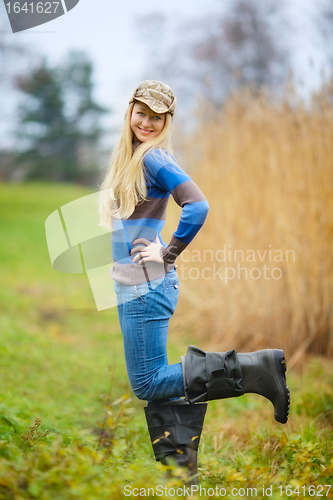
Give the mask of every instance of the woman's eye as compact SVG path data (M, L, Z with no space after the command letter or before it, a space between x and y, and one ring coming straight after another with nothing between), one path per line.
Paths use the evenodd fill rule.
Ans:
M154 119L158 120L162 119L158 116L155 116Z

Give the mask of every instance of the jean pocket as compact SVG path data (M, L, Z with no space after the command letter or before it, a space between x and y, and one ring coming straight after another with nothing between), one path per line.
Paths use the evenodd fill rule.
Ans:
M179 288L179 280L176 271L170 271L170 272L166 274L163 282L163 286L165 290L178 290Z
M126 285L116 282L115 282L114 286L116 294L117 300L117 305L125 304L125 303L133 301L138 299L138 295L136 287L136 285Z

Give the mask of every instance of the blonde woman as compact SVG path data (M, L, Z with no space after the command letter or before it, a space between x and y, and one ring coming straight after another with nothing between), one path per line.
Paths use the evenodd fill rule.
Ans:
M283 351L274 348L240 355L234 350L223 353L205 352L191 345L179 363L169 366L167 356L168 324L177 304L179 287L175 261L204 224L209 208L206 198L189 176L178 166L172 154L171 141L171 127L177 101L170 86L158 81L146 80L138 86L130 100L120 138L112 154L109 167L101 187L100 202L101 223L112 231L112 245L113 263L110 273L115 282L119 320L123 338L127 370L132 389L138 398L146 401L145 414L156 460L166 464L174 463L187 469L192 482L197 482L197 451L207 406L205 401L240 396L249 392L259 394L269 399L274 407L275 420L286 424L289 415L290 397L285 377L286 365ZM163 243L161 232L165 222L167 203L171 194L182 210L177 228L168 244Z

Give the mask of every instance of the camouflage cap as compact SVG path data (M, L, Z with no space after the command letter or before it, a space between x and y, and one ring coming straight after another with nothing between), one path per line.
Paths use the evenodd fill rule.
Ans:
M129 102L130 104L136 100L144 103L149 106L150 109L159 114L168 112L173 115L175 111L176 105L176 98L172 90L169 86L162 82L154 80L146 80L140 83L140 84L134 92L132 97Z

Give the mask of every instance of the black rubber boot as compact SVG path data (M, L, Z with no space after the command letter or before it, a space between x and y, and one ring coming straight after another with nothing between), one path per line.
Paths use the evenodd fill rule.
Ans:
M186 480L187 485L195 484L199 484L197 477L197 452L207 407L207 403L199 404L192 404L188 403L184 400L177 401L154 406L148 406L144 408L149 432L156 460L165 465L176 465L187 470L188 479Z
M274 407L275 420L284 424L288 420L290 405L290 392L285 379L286 364L283 350L273 349L267 349L249 353L238 353L234 350L223 353L205 352L191 345L182 359L185 391L187 400L191 402L207 401L240 396L246 393L255 393L265 397L271 401Z

